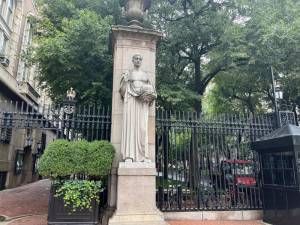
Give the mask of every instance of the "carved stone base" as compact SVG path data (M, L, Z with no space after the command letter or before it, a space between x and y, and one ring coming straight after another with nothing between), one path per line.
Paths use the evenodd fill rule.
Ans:
M155 184L156 174L155 163L126 163L122 162L119 164L118 175L117 202L117 210L109 221L108 225L166 225L166 222L164 221L163 214L157 209L156 204L155 198L156 192Z

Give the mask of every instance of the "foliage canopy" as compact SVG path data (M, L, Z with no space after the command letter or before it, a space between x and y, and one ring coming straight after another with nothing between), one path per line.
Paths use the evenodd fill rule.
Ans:
M266 0L262 1L242 0L155 0L152 4L146 23L164 34L159 46L157 54L157 75L158 105L166 109L181 109L211 112L215 113L227 111L255 113L268 110L273 107L275 102L271 86L271 66L274 70L275 78L282 80L285 101L290 102L294 110L299 104L300 31L300 2L296 0ZM125 23L118 0L39 0L41 15L35 23L37 45L28 54L30 61L39 65L41 84L45 84L53 100L60 100L64 97L66 90L72 86L78 92L79 102L111 105L112 65L112 56L108 48L110 27L114 24L121 24Z

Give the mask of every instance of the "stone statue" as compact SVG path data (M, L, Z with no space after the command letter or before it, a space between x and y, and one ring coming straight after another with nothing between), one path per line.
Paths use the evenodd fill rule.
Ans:
M124 102L123 125L121 143L121 149L122 157L125 162L149 162L148 139L148 123L149 107L157 97L155 88L149 78L148 74L140 69L143 59L140 54L135 54L132 59L134 67L133 69L123 74L121 81L120 93L123 98Z

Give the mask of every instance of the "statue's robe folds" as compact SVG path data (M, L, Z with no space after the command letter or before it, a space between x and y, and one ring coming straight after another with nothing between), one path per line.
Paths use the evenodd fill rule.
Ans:
M121 81L120 93L123 98L124 102L123 123L122 131L121 148L122 159L125 160L130 159L134 162L141 162L149 159L148 142L148 127L149 105L151 103L143 101L142 97L144 94L152 96L153 100L156 98L156 94L155 89L150 82L140 81L132 81L128 80L126 75L124 75ZM145 93L143 86L147 88L147 93Z

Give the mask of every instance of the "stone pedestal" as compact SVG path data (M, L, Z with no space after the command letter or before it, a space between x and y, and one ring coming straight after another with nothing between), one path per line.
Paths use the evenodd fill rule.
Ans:
M118 193L117 198L117 209L114 215L109 221L108 225L166 225L162 214L156 207L156 191L155 184L156 174L155 163L125 163L121 162L119 165L118 174L118 185L117 189Z

